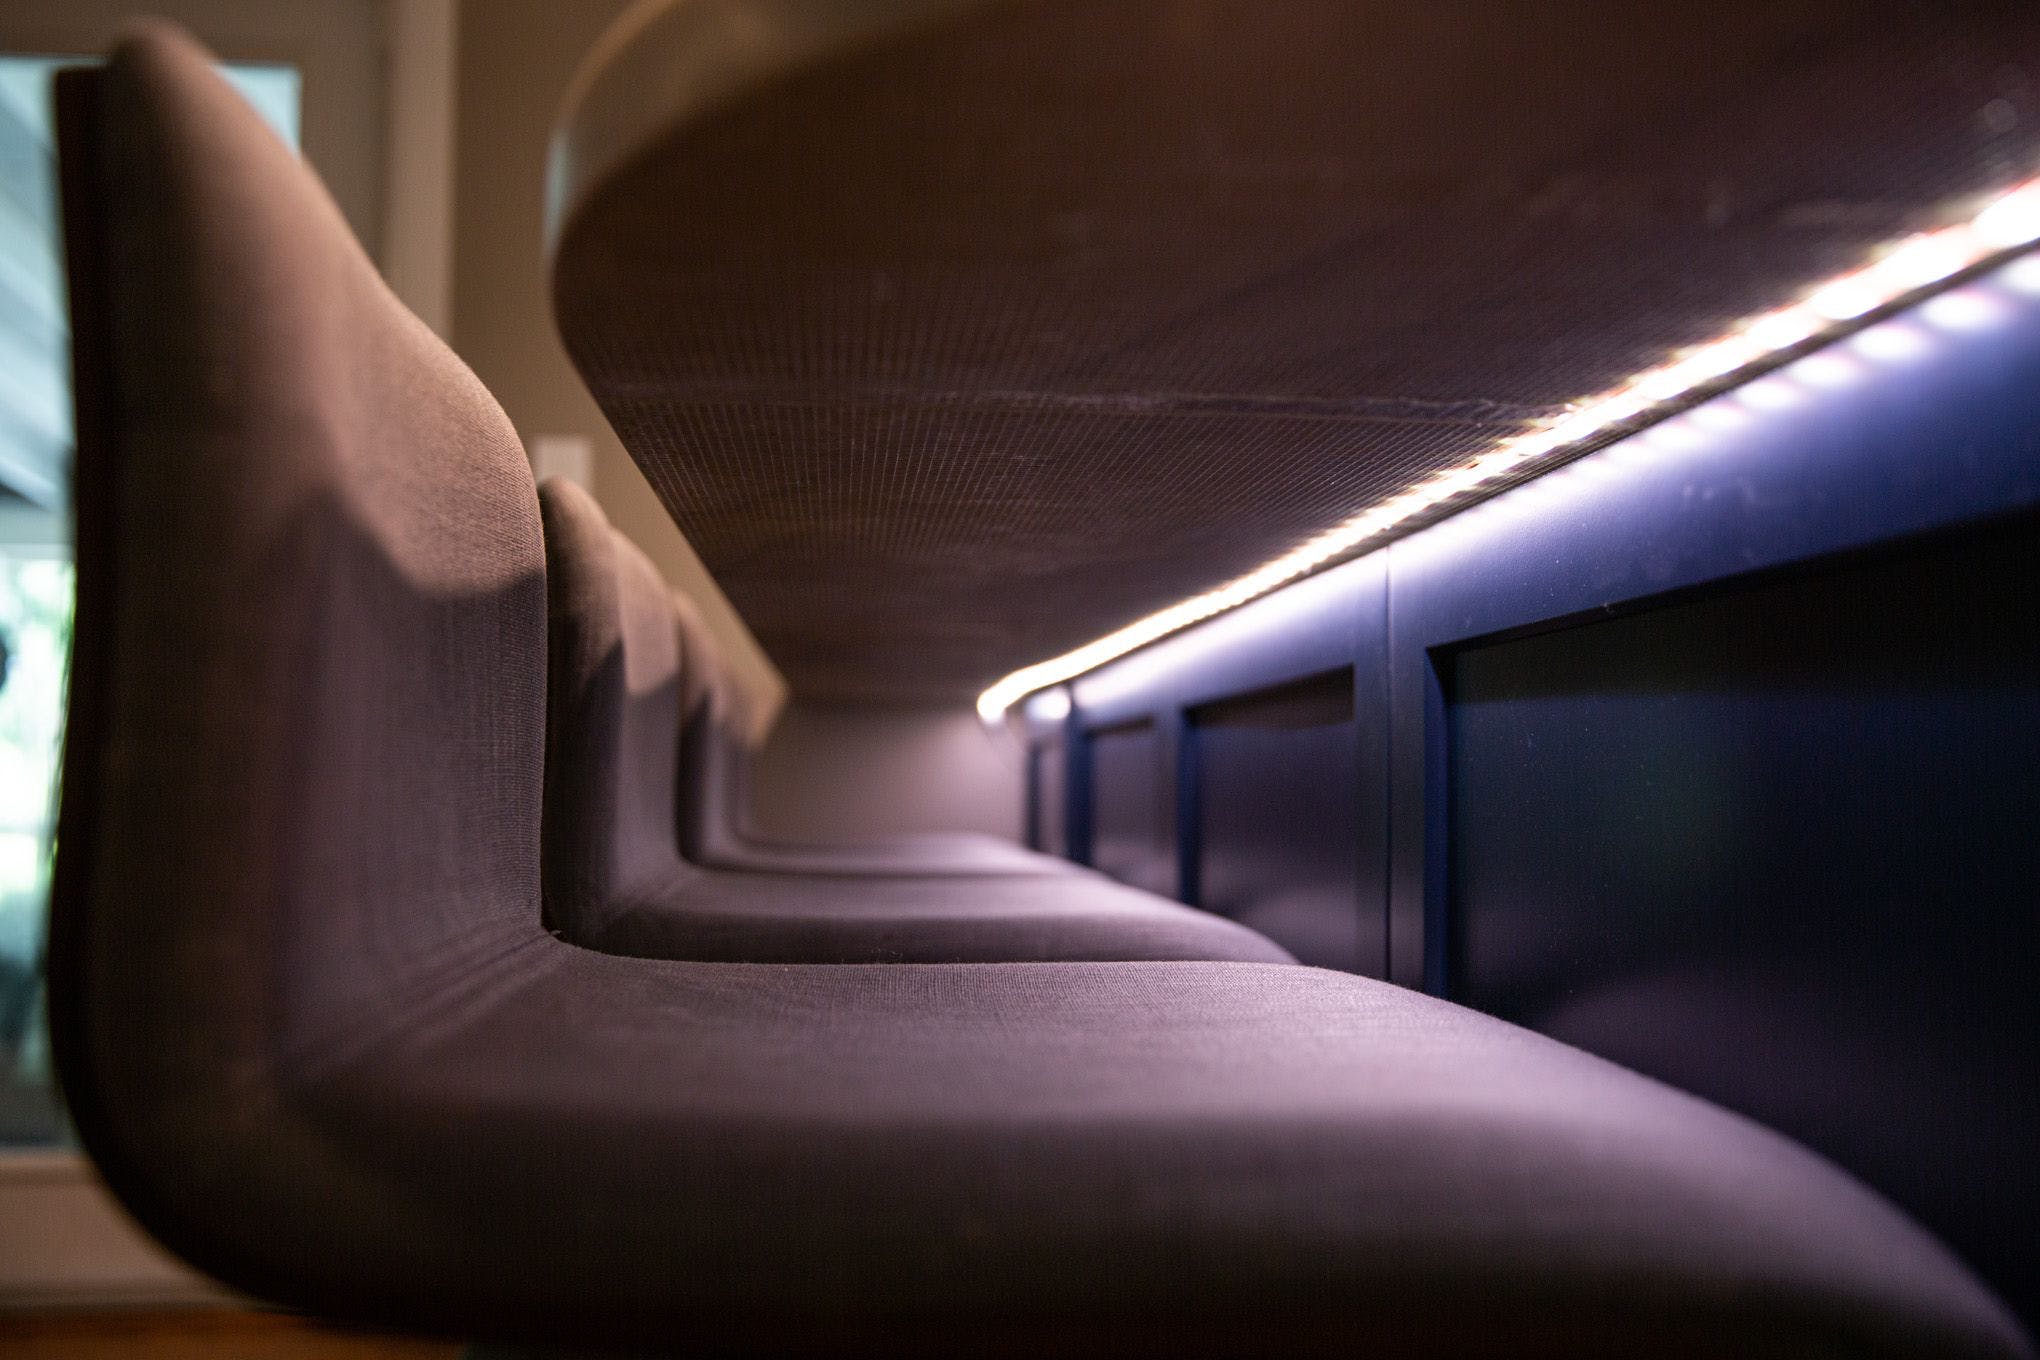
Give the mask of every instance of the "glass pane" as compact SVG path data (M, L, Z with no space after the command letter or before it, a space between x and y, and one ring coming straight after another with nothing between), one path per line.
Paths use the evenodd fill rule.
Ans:
M50 1141L58 1134L40 1003L40 957L52 851L51 799L62 714L65 660L71 613L71 563L42 545L0 545L0 648L4 648L4 678L0 678L0 1059L0 1142L15 1144Z
M50 1078L40 972L52 848L54 779L61 729L72 594L67 505L72 436L67 324L50 98L52 72L83 59L63 56L0 55L0 1147L56 1143L65 1137ZM224 72L293 147L299 143L300 76L294 67L232 64Z

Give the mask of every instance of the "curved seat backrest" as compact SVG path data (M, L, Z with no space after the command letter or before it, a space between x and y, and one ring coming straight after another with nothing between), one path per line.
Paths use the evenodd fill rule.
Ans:
M682 728L682 773L679 821L682 852L696 864L716 863L732 857L742 860L746 767L753 742L743 699L723 669L718 647L708 627L688 600L675 597L684 667L688 681Z
M104 68L60 79L60 121L78 383L78 609L50 950L50 1001L60 1080L86 1146L133 1208L184 1253L259 1283L264 1262L222 1262L203 1225L282 1211L323 1175L314 1138L277 1140L311 1074L376 1039L412 1031L472 964L540 941L538 858L545 663L544 566L534 486L515 431L480 383L387 289L317 180L210 67L206 53L170 28L133 28ZM296 1148L289 1159L235 1143Z
M683 715L704 699L684 675L680 622L673 595L651 562L616 531L588 493L567 480L551 479L540 490L548 570L551 624L543 863L547 921L570 938L584 938L598 927L596 917L627 907L688 871L676 848Z
M744 743L743 715L711 634L690 601L672 591L642 550L616 530L592 496L570 481L552 477L539 490L548 572L550 645L544 865L548 923L572 938L594 925L590 915L620 904L691 866L707 865L728 842L736 771Z

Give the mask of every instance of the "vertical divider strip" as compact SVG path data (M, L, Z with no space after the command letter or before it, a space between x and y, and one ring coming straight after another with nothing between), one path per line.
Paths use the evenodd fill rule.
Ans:
M1175 846L1177 897L1187 905L1202 906L1201 783L1201 761L1200 736L1189 710L1179 706L1172 710L1172 729L1175 735Z

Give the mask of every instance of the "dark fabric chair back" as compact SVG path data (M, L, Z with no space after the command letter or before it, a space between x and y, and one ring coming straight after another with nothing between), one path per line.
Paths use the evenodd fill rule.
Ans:
M589 494L570 482L552 478L540 490L547 558L551 624L543 861L547 924L572 939L596 935L603 917L652 897L689 869L675 853L682 719L689 698L684 690L680 627L672 594L648 558L614 529Z
M681 776L678 809L681 852L696 864L711 863L741 852L741 772L749 750L748 716L740 694L726 670L718 644L696 608L684 596L673 597L679 633L684 684L681 737Z
M352 1052L422 1025L451 977L537 941L545 648L544 566L535 491L517 436L481 383L387 289L315 177L173 29L136 27L102 69L61 78L60 130L77 361L78 610L50 946L52 1029L65 1097L90 1152L126 1199L183 1253L258 1283L269 1267L203 1241L208 1225L285 1211L329 1173L316 1148L345 1129L278 1135L318 1119L293 1093Z

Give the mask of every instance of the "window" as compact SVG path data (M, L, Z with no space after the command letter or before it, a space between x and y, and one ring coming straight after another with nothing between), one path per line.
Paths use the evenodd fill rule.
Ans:
M40 969L53 845L55 774L61 732L72 597L67 505L72 439L67 323L50 95L52 73L78 58L0 55L0 649L5 649L0 674L0 1147L46 1144L64 1138L52 1088L42 1010ZM225 69L240 91L295 146L299 138L300 77L294 67L236 64Z

